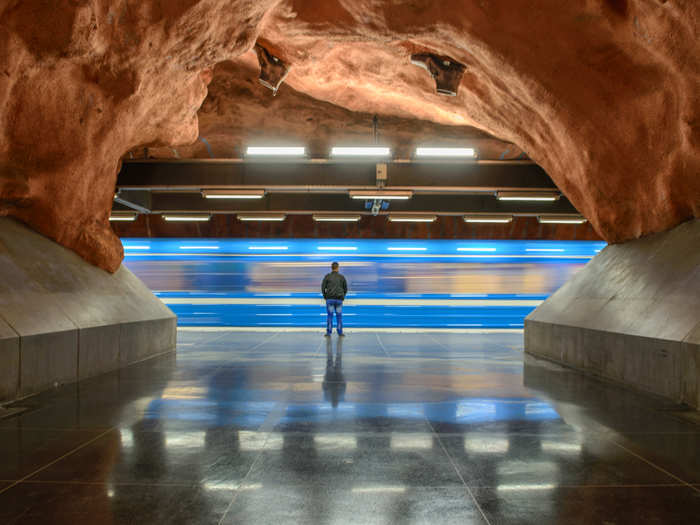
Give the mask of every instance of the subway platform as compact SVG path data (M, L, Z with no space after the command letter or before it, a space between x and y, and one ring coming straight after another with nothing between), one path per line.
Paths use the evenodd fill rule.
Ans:
M6 409L0 423L0 524L89 523L194 524L303 523L608 524L696 524L700 511L700 426L676 405L592 379L522 354L522 334L504 331L462 333L434 332L396 333L351 330L346 338L323 338L321 332L179 330L177 352L17 402Z

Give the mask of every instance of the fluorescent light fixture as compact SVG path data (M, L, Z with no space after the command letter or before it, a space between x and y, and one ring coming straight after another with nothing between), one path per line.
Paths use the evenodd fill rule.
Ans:
M150 246L144 245L124 245L124 249L127 250L150 250L151 248Z
M434 215L389 215L388 217L389 221L394 222L422 222L429 223L433 222L438 218Z
M468 223L510 223L513 219L513 215L464 215L464 221Z
M582 224L588 221L583 216L563 215L552 215L550 216L539 216L538 219L539 222L545 224Z
M319 246L318 245L317 250L326 251L356 251L358 247L352 246Z
M283 221L287 218L285 214L273 214L275 215L267 214L239 214L237 216L239 220L244 221Z
M313 220L319 222L356 222L361 219L361 215L313 215Z
M466 252L495 252L497 248L489 247L459 247L458 246L457 251Z
M220 246L210 245L183 245L178 247L180 248L178 249L185 250L218 250Z
M137 217L138 214L134 213L120 213L116 212L111 214L109 220L112 221L135 221Z
M210 220L210 215L196 214L169 214L165 215L162 215L163 219L170 222L178 221L182 222L191 221L197 221L201 222Z
M564 249L546 248L527 248L526 251L529 252L562 252L566 251Z
M368 191L350 191L349 194L351 198L355 199L372 200L376 200L380 199L385 200L405 200L410 199L413 195L413 191Z
M392 251L425 251L428 249L425 247L401 247L391 246L387 248L387 250Z
M250 250L262 250L277 251L281 251L288 250L288 246L262 246L252 245L247 248Z
M476 152L474 148L448 147L418 147L415 153L416 157L438 157L461 158L473 158L476 156Z
M253 156L305 156L305 147L301 146L281 147L272 146L262 147L257 147L249 146L246 151L246 155Z
M202 197L209 199L259 199L265 196L265 190L259 189L244 189L240 190L202 190Z
M331 151L331 156L361 156L384 157L388 156L392 153L389 147L374 147L333 147Z
M509 201L555 201L560 198L560 194L557 192L528 192L506 191L498 191L496 194L498 200Z

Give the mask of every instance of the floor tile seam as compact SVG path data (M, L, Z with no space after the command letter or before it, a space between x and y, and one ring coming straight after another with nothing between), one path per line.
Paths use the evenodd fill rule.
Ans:
M274 338L281 334L281 332L277 331L262 341L244 351L251 352L264 345L270 341Z
M700 493L700 488L696 488L690 483L686 481L653 462L621 444L613 440L610 441L616 446L627 452L629 454L635 457L668 476L678 481L688 487Z
M385 357L389 358L391 357L387 349L381 340L381 339L378 332L374 332L375 336L378 342L385 355Z
M17 485L37 475L57 463L97 441L109 433L115 430L115 426L97 435L85 442L41 467L17 480L9 486L0 489L0 495Z
M256 466L263 456L264 450L267 445L267 437L263 444L262 449L258 454L243 478L239 482L229 503L227 507L224 511L217 525L222 525L227 515L235 502L237 498L240 493L240 488L245 482L249 477L255 466Z
M426 333L426 335L446 351L451 352L452 350L440 341L430 333Z
M471 498L474 504L487 525L491 525L490 521L483 510L471 488L467 484L456 463L442 442L439 435L435 431L429 421L425 418L426 421L433 432L433 435L437 437L438 442L441 447L443 452L447 457L458 477L461 481L464 487Z

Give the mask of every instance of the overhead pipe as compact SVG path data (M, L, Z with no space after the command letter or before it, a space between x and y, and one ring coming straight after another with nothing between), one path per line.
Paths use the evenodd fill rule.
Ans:
M260 83L273 91L273 96L275 96L281 84L287 76L289 69L285 63L279 58L271 54L263 47L259 44L255 44L255 49L261 69L259 79Z
M427 70L435 80L437 93L449 96L456 96L463 74L466 70L466 66L446 56L440 56L429 53L420 53L411 55L411 63Z

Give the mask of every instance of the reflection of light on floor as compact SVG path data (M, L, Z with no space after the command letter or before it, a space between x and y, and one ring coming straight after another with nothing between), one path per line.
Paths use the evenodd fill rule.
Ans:
M542 450L546 452L556 453L575 454L580 453L582 449L582 445L579 443L567 443L552 441L542 441L541 446Z
M164 389L161 397L164 399L206 399L207 391L204 387L184 386L169 386Z
M557 463L550 461L533 461L527 460L511 460L500 462L497 469L498 475L498 479L506 481L506 480L515 478L553 480L557 478L559 470Z
M353 449L357 449L357 439L355 436L344 434L324 434L322 435L314 435L314 441L315 445L320 448L332 448Z
M264 486L260 483L247 483L241 484L234 482L207 482L203 485L205 490L210 490L214 491L221 490L233 491L240 490L257 490L262 488Z
M517 491L540 490L551 490L556 488L556 485L552 484L506 484L502 485L498 485L497 488L498 491Z
M166 448L203 448L205 444L205 431L170 431L166 432L165 441Z
M121 445L122 449L129 449L133 447L133 432L129 429L122 429L118 432L120 432L120 437Z
M352 490L353 493L402 493L406 491L406 487L402 486L374 486L370 487L353 487Z
M509 448L509 441L505 438L484 437L472 436L466 436L464 440L464 447L466 452L478 454L503 454L507 452Z
M433 446L433 440L431 435L412 433L402 434L392 433L391 438L391 449L431 449Z

